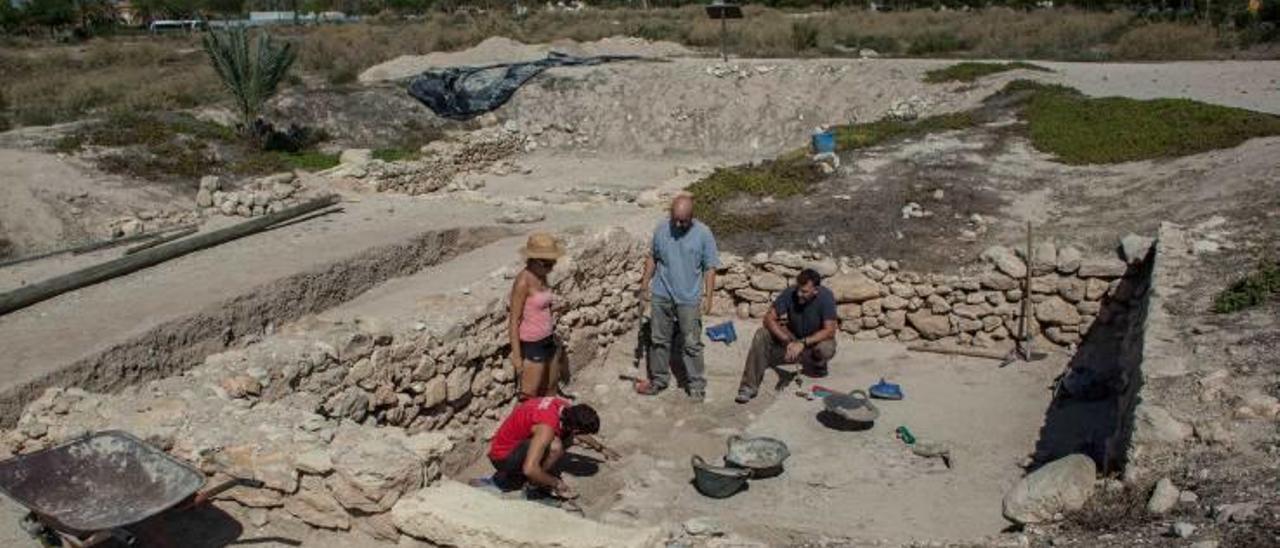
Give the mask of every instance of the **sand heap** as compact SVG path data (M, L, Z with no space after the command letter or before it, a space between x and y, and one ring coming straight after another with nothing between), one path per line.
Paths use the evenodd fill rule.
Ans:
M646 57L673 57L694 55L693 51L673 42L655 42L635 37L610 37L592 42L579 42L569 39L559 40L549 44L530 45L499 36L489 38L469 49L451 52L435 52L424 55L405 55L367 69L358 77L361 83L371 83L408 78L427 70L455 66L478 65L532 61L544 58L551 51L580 56L613 55L636 55Z

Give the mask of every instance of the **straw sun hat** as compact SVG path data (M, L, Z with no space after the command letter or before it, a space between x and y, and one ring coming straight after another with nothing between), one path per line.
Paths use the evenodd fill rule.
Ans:
M530 235L525 246L520 249L520 254L527 259L538 259L555 260L565 256L565 248L551 235L544 232L535 232Z

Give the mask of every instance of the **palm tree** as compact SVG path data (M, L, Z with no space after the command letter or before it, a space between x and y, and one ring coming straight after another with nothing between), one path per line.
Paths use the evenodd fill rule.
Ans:
M255 47L250 48L250 38L244 27L231 27L221 31L214 30L207 33L203 40L204 49L223 84L233 97L241 115L240 131L247 137L252 136L254 123L258 118L266 101L276 93L280 84L297 58L291 43L283 42L278 44L264 31L258 35Z

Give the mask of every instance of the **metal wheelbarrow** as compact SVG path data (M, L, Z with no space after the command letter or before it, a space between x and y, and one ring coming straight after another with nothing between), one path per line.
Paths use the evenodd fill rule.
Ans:
M61 445L0 462L0 491L30 511L22 520L23 528L44 546L82 548L102 545L110 541L129 546L141 546L132 529L147 519L172 509L185 510L205 503L218 494L237 486L262 487L262 482L245 479L233 479L201 492L206 477L199 470L123 431L104 431L85 436Z

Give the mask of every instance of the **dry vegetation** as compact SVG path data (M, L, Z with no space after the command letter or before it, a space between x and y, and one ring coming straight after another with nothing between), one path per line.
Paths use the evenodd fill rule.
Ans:
M1143 24L1128 12L1092 12L1064 9L1025 12L1001 8L970 12L921 10L889 13L842 9L803 15L750 6L745 20L731 24L730 39L737 55L760 57L856 54L862 48L876 49L881 55L1064 60L1177 59L1222 58L1237 55L1236 38L1205 27L1167 23ZM119 112L172 111L218 101L221 92L194 36L103 38L72 46L10 41L0 53L0 127L42 125ZM299 64L304 76L318 76L330 85L353 83L361 70L399 55L465 48L497 34L530 43L569 39L585 41L620 35L672 41L708 49L718 46L719 27L695 6L677 9L633 10L586 10L574 13L537 11L522 19L502 14L434 14L418 21L374 21L365 24L311 28L279 28L274 31L299 44Z

